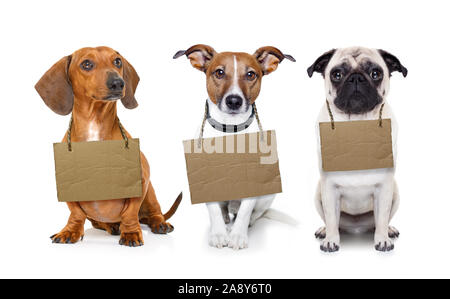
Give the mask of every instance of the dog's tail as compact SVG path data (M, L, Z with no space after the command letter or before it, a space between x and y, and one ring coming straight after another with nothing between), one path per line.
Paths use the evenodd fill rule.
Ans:
M293 218L290 216L282 212L278 211L274 209L268 208L262 216L263 218L267 218L273 220L290 225L294 226L298 225L298 221Z
M168 212L164 214L164 217L166 221L173 216L177 209L182 199L182 192L180 192L180 193L171 207Z

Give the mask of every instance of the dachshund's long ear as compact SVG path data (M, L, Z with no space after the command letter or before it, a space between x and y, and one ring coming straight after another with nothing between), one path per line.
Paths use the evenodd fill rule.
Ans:
M333 49L323 54L318 58L316 60L307 70L308 76L312 78L313 73L316 72L320 73L323 75L328 64L334 54L336 50L337 49Z
M283 54L280 50L274 47L270 46L265 46L257 49L253 55L257 60L260 65L264 75L269 74L277 69L279 63L281 63L285 58L293 62L297 61L291 56L287 54Z
M123 72L125 84L125 96L121 99L122 103L125 107L129 109L133 109L137 107L138 105L134 95L135 95L135 91L139 82L140 79L136 71L132 65L125 59L123 57L123 68L124 66Z
M74 98L72 89L68 75L68 70L71 60L71 55L64 57L54 64L40 79L35 86L35 88L48 107L56 113L62 115L67 115L72 111Z
M214 49L207 45L199 44L193 46L186 50L181 50L176 53L172 58L175 59L185 55L189 58L191 63L193 67L201 71L206 72L207 68L208 68L209 64L216 53Z
M381 49L378 50L378 51L384 60L388 68L390 74L395 71L401 72L404 77L406 77L408 73L408 70L402 65L397 57Z

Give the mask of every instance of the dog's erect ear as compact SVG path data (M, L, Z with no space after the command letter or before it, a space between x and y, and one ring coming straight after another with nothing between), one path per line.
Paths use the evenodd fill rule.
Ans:
M135 98L135 91L140 79L135 69L126 59L122 57L123 63L123 75L125 83L125 95L121 100L123 105L128 109L132 109L137 108L138 104Z
M404 77L406 77L408 72L408 71L400 62L398 58L391 54L381 49L378 50L378 51L384 60L389 70L389 73L392 74L392 72L397 71L402 73Z
M67 115L72 111L74 98L72 89L68 75L68 70L71 60L71 56L65 56L53 65L40 79L35 86L35 88L48 107L56 113L62 115Z
M213 48L207 45L199 44L193 46L186 50L181 50L176 53L172 58L175 59L185 55L189 58L191 63L193 67L206 73L206 71L212 59L216 52Z
M321 73L324 77L324 72L329 62L334 54L336 50L337 49L333 49L323 54L318 58L316 60L307 70L308 76L312 78L313 73L316 72Z
M281 63L285 58L293 62L297 61L291 56L292 55L284 54L278 49L270 46L265 46L267 47L262 47L255 51L253 55L257 60L261 67L264 75L269 74L277 69L279 63Z

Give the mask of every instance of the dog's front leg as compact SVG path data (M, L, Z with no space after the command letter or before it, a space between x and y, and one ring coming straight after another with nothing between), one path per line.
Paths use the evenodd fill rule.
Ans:
M82 241L84 234L84 224L87 217L85 213L81 208L78 202L68 202L67 204L70 210L70 216L66 226L58 233L50 237L53 243L63 243L68 244L77 242L81 239Z
M389 223L391 215L393 197L394 195L394 183L392 179L389 182L381 184L376 189L374 193L374 206L375 228L375 235L374 239L375 243L375 249L379 251L390 251L395 248L393 242L389 237Z
M227 246L229 241L225 223L224 220L221 205L223 203L215 202L206 203L209 213L211 226L209 234L209 245L213 247L222 248Z
M251 215L256 204L256 198L247 198L241 200L241 202L237 216L232 228L230 235L230 240L228 246L236 250L248 247L248 229Z
M120 245L131 246L129 247L143 246L144 242L138 216L139 211L142 201L142 197L133 198L127 199L128 204L124 210L121 215L121 221L120 228L121 234L119 242Z
M320 249L325 252L334 252L339 250L340 244L339 226L340 216L340 193L338 189L331 183L325 181L321 185L321 196L325 222L326 228L326 236L320 245Z

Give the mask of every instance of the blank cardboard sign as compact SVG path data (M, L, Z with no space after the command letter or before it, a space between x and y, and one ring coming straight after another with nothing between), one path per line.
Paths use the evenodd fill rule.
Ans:
M91 142L72 142L72 150L69 152L67 143L54 143L55 172L56 177L58 201L63 202L95 201L102 200L138 197L142 196L142 186L139 139L129 139L127 149L123 140L89 141Z
M391 119L382 119L382 127L379 120L351 121L335 122L335 127L333 130L330 122L325 122L319 123L320 133L322 163L323 171L341 171L362 170L394 167L392 147L391 126Z
M263 131L263 141L259 133L235 134L219 137L203 139L199 148L197 139L183 141L186 161L186 165L192 204L233 200L282 192L276 143L276 136L275 131Z

